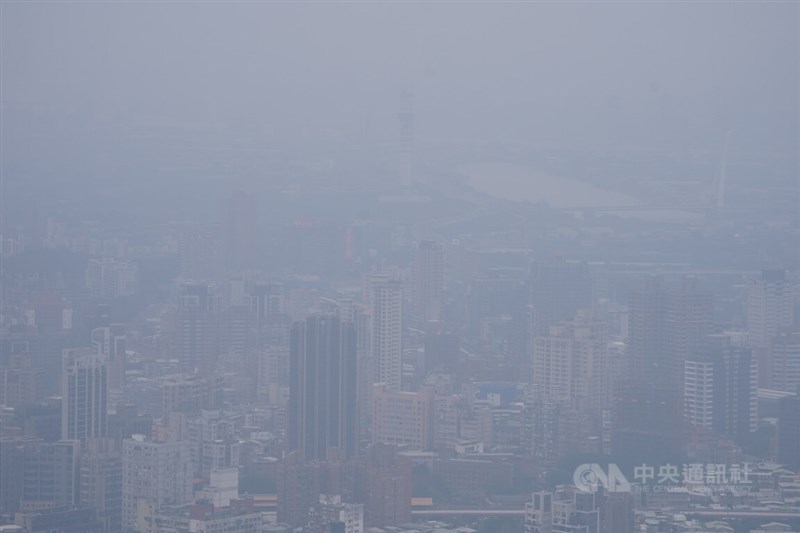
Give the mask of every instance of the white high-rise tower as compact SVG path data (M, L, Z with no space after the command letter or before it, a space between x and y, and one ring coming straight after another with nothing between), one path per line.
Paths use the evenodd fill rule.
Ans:
M371 281L371 303L373 311L372 324L372 351L375 363L376 381L384 383L388 391L400 391L402 376L402 301L403 297L402 282L385 276L374 276Z

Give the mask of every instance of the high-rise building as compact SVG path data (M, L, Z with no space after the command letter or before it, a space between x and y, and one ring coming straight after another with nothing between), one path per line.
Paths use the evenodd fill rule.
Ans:
M295 527L303 527L307 524L309 509L318 502L323 482L322 477L322 470L319 463L307 462L303 460L301 451L289 452L279 463L277 467L277 518L279 522L283 522Z
M97 353L106 356L108 368L108 388L112 390L121 390L124 385L126 352L126 346L127 338L123 324L113 324L111 325L93 329L91 333L91 341Z
M62 422L62 397L48 397L45 401L36 404L28 405L14 410L24 435L28 437L42 439L47 442L55 442L61 438Z
M254 323L255 341L255 349L250 352L249 359L257 376L256 395L259 400L274 405L284 406L288 400L289 374L289 340L292 321L285 312L283 286L278 283L252 285L248 293L251 319Z
M688 423L693 426L713 431L714 421L714 362L712 358L704 359L689 359L685 363L684 394L685 416Z
M88 438L104 438L108 435L107 395L108 387L107 366L108 358L88 348L66 349L63 354L62 387L62 440L77 440L84 444Z
M193 495L192 487L193 471L189 442L176 440L158 442L146 439L144 435L134 435L133 438L124 440L122 450L122 529L135 529L139 528L143 511L157 510L164 505L177 505L191 502Z
M23 485L20 481L24 476L25 445L32 439L20 437L0 437L0 472L3 472L0 476L0 514L11 515L20 510Z
M779 405L778 424L778 461L794 471L800 470L800 395L796 395L781 398Z
M758 348L767 348L772 340L781 330L793 326L794 316L793 286L785 270L764 270L758 278L752 279L747 283L747 298L746 313L748 336L751 346Z
M257 356L257 398L267 404L283 407L288 403L289 374L290 360L288 339L284 342L259 349Z
M0 336L0 352L3 357L2 367L9 367L9 359L20 358L29 358L31 368L42 369L41 382L42 387L40 393L43 397L60 394L61 380L61 364L53 364L53 354L62 354L63 349L74 345L70 332L63 330L60 326L58 331L41 332L37 327L38 332L6 332Z
M251 356L250 361L256 376L256 397L261 402L283 407L288 400L289 372L289 340L291 325L291 320L284 311L283 286L278 283L262 284L253 285L248 292L251 318L254 322L255 340L255 349L250 352Z
M407 446L417 450L430 450L433 446L434 397L433 391L426 389L415 392L404 392L388 390L384 384L376 384L373 390L372 399L373 404L372 423L372 442Z
M175 318L175 352L183 368L189 370L198 370L204 374L210 373L213 369L219 350L219 298L207 284L197 283L186 283L181 289L178 299L178 306Z
M795 319L795 298L793 281L784 270L765 270L757 277L750 279L747 284L746 307L746 320L748 341L758 361L759 373L759 385L764 388L775 388L771 379L777 375L773 365L774 358L770 348L774 340L780 333L791 330Z
M19 408L37 403L41 399L42 391L43 369L31 367L31 357L26 354L23 355L10 355L11 363L7 368L0 369L0 403L8 407Z
M663 457L680 449L685 418L683 395L686 361L706 349L707 337L712 333L714 304L712 294L700 289L693 279L684 279L678 287L667 287L661 279L650 279L644 288L632 292L629 301L629 332L627 352L629 366L627 374L616 386L613 404L613 423L612 448L615 453L629 454L643 460Z
M442 245L433 241L421 241L417 246L414 253L412 269L413 267L413 311L417 319L424 323L432 321L441 321L443 316L444 298L444 257Z
M385 383L387 390L398 391L402 389L402 304L403 294L401 281L391 279L387 276L374 276L371 281L372 329L371 341L376 373L375 381Z
M358 429L356 335L353 325L331 315L318 315L309 317L303 322L295 323L291 336L290 393L288 420L288 442L290 450L301 450L306 460L325 460L330 449L337 449L340 457L353 456L357 450Z
M216 470L239 467L239 441L234 432L235 422L231 416L226 416L224 411L214 410L203 410L199 415L191 418L188 423L188 432L193 452L193 464L195 468L195 475L208 480L212 471Z
M357 395L358 423L360 436L364 436L371 426L371 396L375 373L372 354L371 336L372 332L371 325L371 310L368 306L349 300L339 300L337 304L337 314L343 322L352 324L356 335L357 369Z
M588 533L600 533L601 527L601 506L605 499L604 495L596 492L588 493L579 491L574 494L574 502L569 502L563 507L559 508L563 504L559 502L555 504L554 515L558 517L560 523L555 527L555 532L562 533L573 533L577 527L578 531L585 531ZM567 510L562 513L561 509Z
M633 494L624 492L607 493L606 499L601 508L601 524L603 533L634 533L635 529L634 516L634 506L635 500Z
M81 451L79 481L80 502L84 505L90 505L96 510L97 518L103 525L102 532L107 533L114 533L122 531L122 456L118 443L111 439L89 439Z
M553 493L546 491L541 491L533 493L531 502L525 503L524 522L524 529L525 533L552 533L552 505Z
M715 372L715 407L716 431L724 435L743 437L758 430L758 401L757 397L758 383L758 364L750 348L736 345L731 338L724 335L710 335L718 367L722 373Z
M20 507L20 511L35 511L67 505L71 506L78 502L79 497L78 486L78 475L80 443L74 440L49 443L39 442L26 444L24 448L23 471L21 482L22 488Z
M630 322L629 327L628 353L631 364L631 377L650 383L663 384L679 390L682 384L684 361L704 348L705 337L712 333L713 317L713 299L711 294L698 288L695 280L685 279L679 287L667 287L658 279L649 280L645 288L632 292L629 301Z
M629 321L628 354L630 365L629 374L632 379L647 380L658 377L659 371L664 372L665 362L668 358L666 318L667 298L665 289L660 280L650 279L644 288L633 291L629 297ZM660 379L667 378L665 373Z
M683 364L688 358L704 349L706 345L708 335L712 333L714 314L714 301L712 293L701 289L695 280L688 278L683 280L679 286L668 290L666 300L666 353L659 371L667 372L669 381L680 388L683 375Z
M577 400L588 406L600 410L608 408L611 401L607 360L606 324L604 320L588 311L581 311L574 320L551 325L549 329L549 334L535 337L533 353L533 381L535 392L545 399L560 400Z
M221 407L222 397L222 376L217 376L206 378L202 378L195 374L169 377L162 385L162 414L166 420L171 413L178 412L189 415L196 414L203 409L217 409Z
M462 398L458 395L442 395L436 394L434 401L434 432L433 445L435 450L450 450L454 449L459 440L460 434L460 421Z
M741 437L757 429L757 366L750 349L734 345L729 337L724 335L712 335L708 337L708 346L700 356L685 360L684 391L685 416L688 423L696 427L701 427L726 436Z
M602 444L597 437L602 430L603 417L578 408L575 401L559 400L547 400L532 394L525 402L524 435L525 441L530 447L533 457L546 462L556 462L574 454L583 453L596 453Z
M772 373L770 388L787 392L796 392L800 386L800 330L787 330L779 333L772 339L770 354L771 358L770 365Z
M111 258L90 259L86 272L86 286L92 295L99 298L112 298L130 296L136 293L138 272L136 264L130 261Z
M640 462L665 460L678 452L685 443L684 413L682 403L682 391L661 385L650 383L643 383L632 380L623 380L615 389L610 427L611 451L616 455Z
M409 457L400 454L396 446L381 444L376 444L369 448L366 461L366 483L367 487L364 522L367 527L383 527L411 522L412 472L412 463Z
M612 452L617 453L636 452L643 461L658 457L678 443L676 426L683 422L682 390L668 385L669 379L665 369L669 351L667 344L667 290L660 279L650 279L644 288L633 291L629 298L629 333L627 347L628 368L623 379L615 387L613 405Z
M257 325L256 316L251 305L251 301L248 293L249 285L243 277L227 279L223 308L220 314L220 353L233 354L240 357L246 354L250 346L254 346L256 338L251 332L253 327Z

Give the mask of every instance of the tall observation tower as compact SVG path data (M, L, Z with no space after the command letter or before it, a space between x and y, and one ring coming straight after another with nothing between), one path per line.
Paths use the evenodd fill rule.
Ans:
M405 188L410 188L412 184L414 159L414 122L413 93L407 91L403 91L401 99L401 109L397 116L400 126L400 140L399 147L401 179Z

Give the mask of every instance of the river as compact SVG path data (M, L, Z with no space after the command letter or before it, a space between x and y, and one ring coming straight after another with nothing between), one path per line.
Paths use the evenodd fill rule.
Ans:
M491 162L466 165L459 167L457 172L467 177L467 184L479 192L502 199L538 203L544 202L555 208L570 208L628 206L642 205L641 201L632 196L599 188L591 184L574 179L543 173L521 165L501 162Z

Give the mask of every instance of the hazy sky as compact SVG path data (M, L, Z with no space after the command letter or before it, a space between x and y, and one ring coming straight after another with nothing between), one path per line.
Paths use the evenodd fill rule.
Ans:
M369 123L376 133L392 131L404 89L414 91L419 139L492 139L616 145L717 147L727 129L736 127L738 142L751 147L788 150L798 147L799 3L678 2L444 3L406 2L390 3L72 2L2 2L2 90L5 166L11 157L70 146L90 159L95 143L114 142L136 145L159 128L185 128L188 136L209 130L232 138L265 135L305 138L320 133L356 139Z

